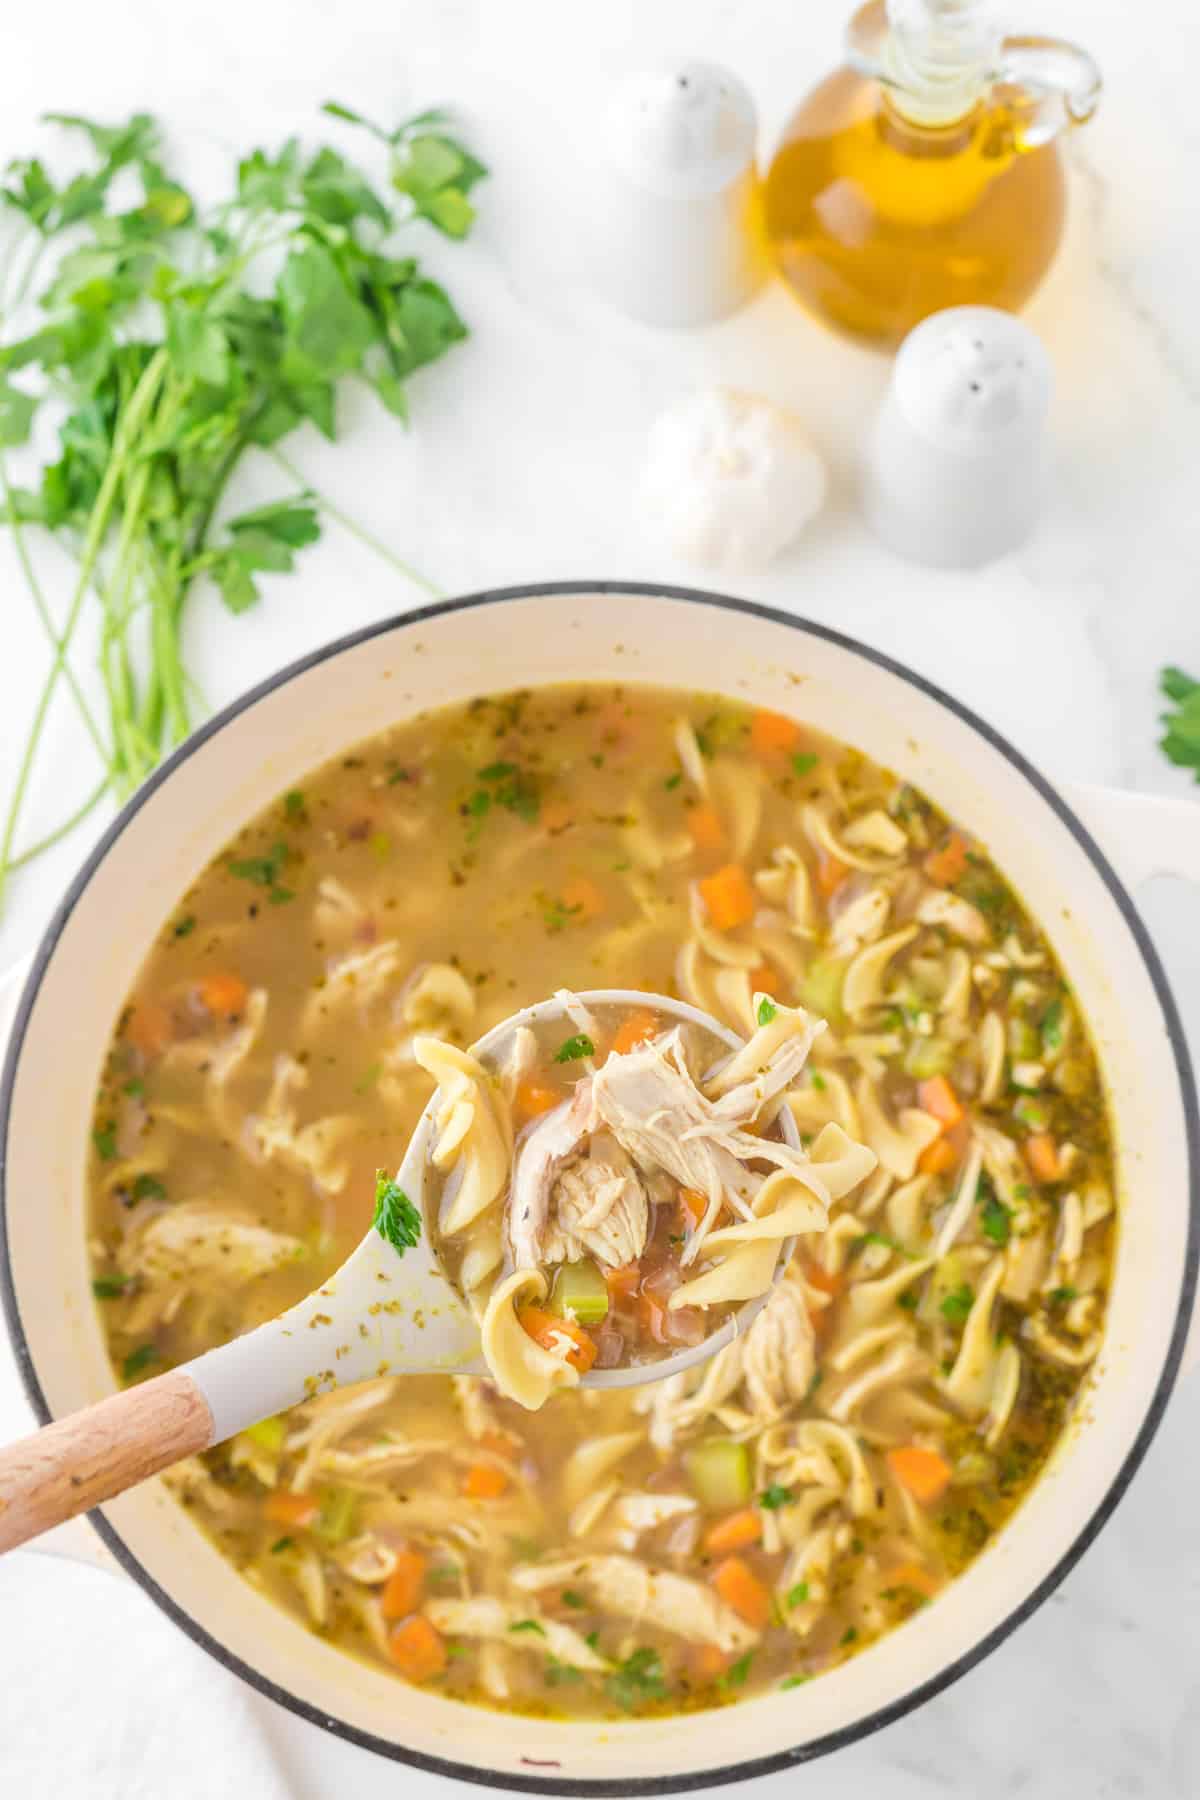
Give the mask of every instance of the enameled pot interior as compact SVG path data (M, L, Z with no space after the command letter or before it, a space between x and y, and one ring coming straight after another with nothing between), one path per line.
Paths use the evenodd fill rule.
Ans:
M145 1583L204 1643L276 1697L362 1743L465 1776L529 1789L695 1785L809 1757L885 1722L972 1662L1054 1584L1103 1520L1142 1454L1172 1382L1195 1272L1190 1160L1195 1108L1177 1018L1137 917L1094 847L1015 754L946 698L846 640L749 605L663 590L561 587L488 596L409 616L297 665L215 721L145 788L90 861L43 945L25 999L10 1067L4 1175L10 1315L38 1405L60 1415L112 1389L84 1263L83 1164L93 1087L111 1026L147 944L190 879L248 817L311 768L396 720L481 693L561 681L641 682L716 693L797 713L913 781L981 836L1049 934L1092 1027L1117 1118L1123 1228L1106 1345L1082 1419L1018 1516L939 1603L836 1672L804 1687L713 1713L605 1727L529 1720L478 1711L408 1687L324 1644L258 1595L206 1542L183 1512L152 1483L106 1508L111 1541Z

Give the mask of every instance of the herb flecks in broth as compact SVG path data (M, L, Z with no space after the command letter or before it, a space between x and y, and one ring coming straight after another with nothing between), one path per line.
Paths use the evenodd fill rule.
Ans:
M387 1380L324 1395L180 1468L171 1484L248 1580L334 1643L448 1696L536 1714L614 1718L723 1705L818 1677L930 1603L1003 1526L1054 1448L1101 1342L1115 1224L1107 1113L1085 1022L1045 940L979 842L886 771L791 719L708 697L595 687L505 695L411 722L307 777L253 822L173 908L117 1025L97 1097L91 1153L93 1279L118 1378L136 1381L246 1329L320 1285L372 1225L377 1170L397 1168L432 1083L410 1048L424 1034L464 1048L513 1011L557 988L639 987L688 999L747 1037L760 1022L754 1001L807 1006L829 1022L789 1108L804 1144L833 1122L877 1154L877 1171L832 1205L828 1230L806 1241L757 1323L717 1359L675 1381L634 1391L557 1394L532 1416L475 1380ZM531 1119L556 1102L579 1061L541 1069L523 1096ZM563 1304L599 1311L599 1294L583 1284Z

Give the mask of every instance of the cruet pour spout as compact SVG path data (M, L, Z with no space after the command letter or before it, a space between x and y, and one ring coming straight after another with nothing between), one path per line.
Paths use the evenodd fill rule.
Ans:
M853 15L847 31L847 59L858 72L881 83L897 113L913 125L936 128L963 119L985 98L1004 106L1016 148L1032 150L1045 145L1072 126L1086 122L1098 107L1102 85L1099 69L1086 51L1066 41L1038 35L1003 36L994 22L990 0L871 0Z

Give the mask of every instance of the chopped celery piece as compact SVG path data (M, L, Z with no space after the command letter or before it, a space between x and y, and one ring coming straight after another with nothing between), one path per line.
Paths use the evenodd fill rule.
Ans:
M1039 1034L1030 1022L1013 1015L1008 1022L1008 1041L1010 1054L1014 1059L1027 1061L1037 1059L1041 1050L1041 1040Z
M914 1079L924 1080L946 1072L952 1060L951 1046L943 1040L932 1038L914 1038L906 1048L903 1058L903 1070Z
M281 1451L286 1436L287 1428L285 1419L281 1414L262 1420L246 1428L243 1434L260 1448L274 1455Z
M570 1316L584 1326L596 1325L603 1321L609 1311L609 1296L604 1276L596 1263L589 1259L561 1264L555 1275L549 1303L550 1310L562 1317Z
M315 1527L316 1532L327 1541L336 1544L344 1541L353 1534L357 1507L357 1495L349 1489L331 1487L322 1490L320 1514Z
M707 1507L714 1510L727 1510L745 1504L751 1496L751 1474L748 1453L745 1444L729 1440L707 1440L685 1454L684 1462L688 1477L698 1498Z
M819 1016L827 1018L839 1016L841 1012L841 997L846 965L842 959L818 958L811 963L805 974L801 990L804 1003Z

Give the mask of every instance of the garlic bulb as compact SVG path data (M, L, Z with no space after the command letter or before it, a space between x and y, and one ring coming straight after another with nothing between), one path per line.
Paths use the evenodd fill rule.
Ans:
M819 510L827 488L824 465L796 417L760 396L720 386L696 393L658 417L651 430L640 486L640 504L648 523L663 535L676 553L694 564L730 571L762 567L788 545Z

